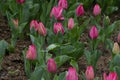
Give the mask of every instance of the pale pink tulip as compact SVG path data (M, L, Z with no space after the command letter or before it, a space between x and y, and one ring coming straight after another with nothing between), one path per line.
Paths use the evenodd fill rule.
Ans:
M96 16L100 14L101 13L101 9L99 5L97 3L94 7L93 12L94 15Z
M77 17L85 15L84 14L84 8L82 4L81 4L77 7L76 12Z
M68 29L71 30L74 26L74 19L72 18L71 17L68 21Z
M32 20L30 23L30 31L33 27L35 30L36 32L38 30L38 26L39 26L37 21L36 20Z
M58 23L54 23L54 33L57 34L60 32L63 34L64 34L64 29L61 23L59 21Z
M58 5L59 6L63 8L63 9L67 9L68 5L68 4L67 0L59 0Z
M98 36L98 31L96 27L97 26L93 26L90 31L89 35L91 39L96 39Z
M86 70L85 75L87 80L94 80L94 71L92 66L88 66Z

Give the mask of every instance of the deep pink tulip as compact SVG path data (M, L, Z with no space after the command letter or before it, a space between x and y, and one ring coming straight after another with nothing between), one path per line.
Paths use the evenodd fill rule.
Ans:
M59 33L59 30L63 35L64 33L64 29L61 23L59 21L58 23L54 23L54 33L57 34Z
M42 22L39 22L38 31L39 34L43 36L46 36L47 35L47 31Z
M66 77L66 80L78 80L78 76L75 68L70 67L68 70Z
M15 28L18 28L18 19L12 19L13 25L14 23Z
M101 9L99 5L97 3L94 7L93 12L94 15L96 16L100 14L101 13Z
M74 19L72 18L71 17L68 21L68 29L71 30L74 26Z
M64 17L62 16L63 8L58 6L59 7L54 6L56 7L53 7L50 14L50 18L52 18L53 15L57 20L64 20Z
M36 50L36 46L34 45L30 45L28 49L26 54L26 58L29 60L35 60L37 55Z
M54 59L50 58L49 60L48 58L47 67L48 72L53 73L55 73L57 69L56 62L55 63Z
M90 31L89 35L91 39L96 39L98 36L98 31L96 27L97 26L93 26Z
M59 6L63 8L63 9L67 9L68 5L68 4L67 0L59 0L58 5Z
M94 80L94 71L92 66L88 66L85 73L86 77L87 80Z
M26 1L24 0L16 0L17 3L22 4Z
M118 77L116 72L110 72L108 76L107 76L105 72L103 75L104 80L118 80Z
M30 31L33 27L35 30L36 32L38 30L38 26L39 26L37 21L36 20L32 20L30 23Z
M84 8L82 4L81 4L77 7L76 12L77 17L85 15L84 14Z
M120 31L117 38L118 43L120 43Z

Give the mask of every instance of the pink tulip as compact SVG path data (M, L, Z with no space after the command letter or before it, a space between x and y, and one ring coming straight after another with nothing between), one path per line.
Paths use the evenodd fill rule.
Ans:
M57 69L56 63L55 63L54 59L50 58L47 63L47 68L48 72L53 73L55 73Z
M58 6L59 7L54 6L56 7L53 7L50 14L50 18L52 18L53 14L54 16L57 20L64 20L64 17L62 15L63 8Z
M58 5L59 6L63 8L63 9L67 9L68 5L68 4L67 0L59 0Z
M85 73L86 77L87 80L94 80L94 71L92 66L88 66Z
M26 1L24 0L16 0L17 3L22 4Z
M35 45L30 45L28 49L26 54L26 58L30 60L35 60L37 55L36 50L36 49Z
M93 12L94 15L96 16L100 14L101 13L101 9L99 5L97 3L94 7Z
M66 76L66 80L78 80L78 76L75 68L70 67L68 70L68 72Z
M61 23L59 21L58 23L54 23L54 33L57 34L59 33L60 30L63 35L64 33L64 29Z
M12 19L13 23L16 28L18 28L18 19Z
M120 43L120 31L117 38L118 43Z
M36 32L38 30L38 26L39 26L37 21L36 20L32 20L30 24L30 31L33 27L35 30Z
M113 72L109 73L108 77L105 72L103 75L104 80L118 80L118 77L116 72Z
M90 31L89 35L91 39L96 39L98 36L98 31L96 27L97 26L93 26Z
M68 21L68 29L71 30L74 26L74 22L73 18L70 18Z
M82 4L81 4L77 7L76 12L77 17L85 15L84 14L84 9Z
M47 35L47 31L42 22L39 22L38 31L39 34L43 36L46 36Z

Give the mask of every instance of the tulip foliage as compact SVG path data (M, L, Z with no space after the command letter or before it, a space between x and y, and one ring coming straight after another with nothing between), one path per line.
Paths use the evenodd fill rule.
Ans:
M32 80L77 80L81 79L86 80L99 80L95 76L97 69L97 62L100 56L104 54L99 48L100 45L102 45L105 51L109 49L112 53L112 58L110 64L110 71L109 75L103 74L103 76L104 80L118 80L118 76L120 73L120 63L118 59L120 59L120 50L119 46L120 40L120 33L119 33L117 39L118 43L116 42L113 46L113 42L110 38L112 34L116 30L117 30L120 24L120 20L111 23L109 17L104 14L104 12L102 12L104 8L98 0L81 0L81 2L78 0L15 0L9 0L5 3L8 8L5 9L5 11L12 34L11 42L8 47L9 51L10 51L15 48L15 45L18 39L20 38L24 39L24 34L29 36L30 37L31 45L23 51L24 64L25 72L29 79ZM87 68L84 75L84 72L81 78L80 76L79 76L81 72L80 73L79 67L77 62L84 54L87 61ZM66 70L60 73L59 70L64 64L68 64L69 68ZM86 14L90 6L92 7L91 12L90 14ZM87 36L81 36L85 34L89 35ZM86 41L81 39L85 37Z

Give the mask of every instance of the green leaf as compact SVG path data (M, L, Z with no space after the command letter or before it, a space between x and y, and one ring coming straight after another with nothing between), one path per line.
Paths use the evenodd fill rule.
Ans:
M57 44L52 44L47 47L47 51L49 51L55 49L55 48L61 46Z
M79 69L78 64L76 61L72 60L71 60L70 64L71 64L75 69L76 67L77 73Z
M66 72L62 72L61 74L60 72L59 79L57 80L66 80Z
M56 75L55 75L53 80L58 80L58 76Z

